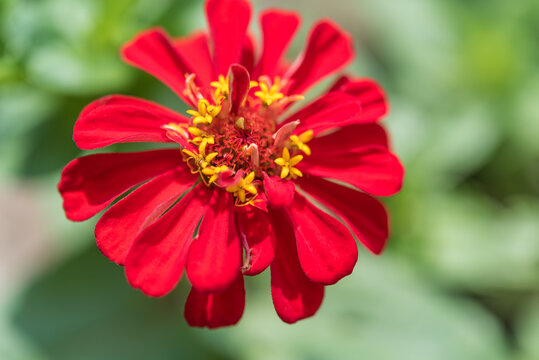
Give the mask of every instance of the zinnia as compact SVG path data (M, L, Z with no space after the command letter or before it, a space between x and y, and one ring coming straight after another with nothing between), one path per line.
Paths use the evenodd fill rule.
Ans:
M373 80L341 77L329 91L297 112L287 115L291 106L303 100L302 94L322 79L342 69L353 57L352 43L348 34L329 20L318 21L311 29L304 52L291 65L282 57L299 25L299 14L270 8L260 15L263 40L260 49L247 31L252 8L247 0L207 0L205 8L210 30L179 39L170 38L162 29L150 29L139 34L121 49L124 61L160 79L191 107L187 117L149 101L121 95L106 96L88 105L81 113L74 127L74 141L80 149L96 149L116 143L135 142L174 143L174 148L131 153L108 153L89 155L74 160L63 169L59 187L67 217L75 221L86 220L109 206L118 196L143 183L108 209L96 225L95 232L98 248L112 261L123 266L130 284L150 296L163 296L175 288L185 269L192 288L185 305L185 318L190 325L214 328L238 323L245 305L244 277L259 274L269 266L271 271L271 292L276 312L284 322L291 323L313 315L321 305L325 286L333 284L352 272L358 253L352 231L360 242L376 255L382 251L388 236L388 216L382 204L372 196L391 196L400 190L403 178L403 168L397 157L389 150L385 129L376 123L387 113L387 103L380 87ZM310 197L338 216L343 224L313 204Z

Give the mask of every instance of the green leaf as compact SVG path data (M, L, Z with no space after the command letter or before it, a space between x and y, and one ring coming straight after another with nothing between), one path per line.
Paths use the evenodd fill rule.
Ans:
M111 263L100 254L96 247L92 247L40 279L21 294L14 312L14 326L33 346L50 359L61 360L111 360L124 359L137 360L158 359L162 360L183 358L192 359L225 359L229 358L211 345L203 342L193 334L187 326L182 316L182 308L173 295L162 299L149 298L129 286L124 277L122 268ZM182 288L182 297L186 296L186 289Z
M521 357L518 359L525 360L534 360L539 358L539 298L536 298L531 301L528 306L523 309L519 315L516 330L519 347L521 350Z

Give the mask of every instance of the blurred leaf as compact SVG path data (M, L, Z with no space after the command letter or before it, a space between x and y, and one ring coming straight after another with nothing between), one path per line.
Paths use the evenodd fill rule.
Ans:
M14 316L14 324L19 331L47 356L56 360L86 360L129 359L133 360L162 359L224 359L229 358L210 344L201 342L185 324L181 308L172 295L162 299L149 298L130 288L125 279L121 268L108 262L93 245L90 249L72 259L53 272L40 279L24 293L20 297Z
M47 93L19 83L4 83L0 87L0 172L13 173L17 171L24 160L30 143L28 133L37 129L39 125L47 121L58 107L59 103L55 97Z
M0 85L11 81L17 80L20 75L19 73L20 71L15 61L11 58L7 56L2 56L0 59ZM1 48L1 42L0 45L0 53L3 52Z
M60 44L56 46L52 45L34 52L29 60L28 67L30 81L54 91L58 91L66 94L75 95L102 94L106 92L114 92L127 85L131 75L130 68L121 62L118 55L112 55L86 52L78 54L73 50Z
M461 286L478 291L482 289L526 289L536 287L539 282L539 224L536 217L539 212L539 203L531 199L514 200L512 206L505 209L493 204L491 200L469 192L461 195L439 195L424 199L420 212L416 214L417 226L422 226L423 236L421 250L430 267L436 270L439 275Z
M479 91L483 95L493 92L504 92L512 87L517 77L519 60L518 52L519 48L515 45L515 37L507 33L506 29L495 27L488 27L479 25L476 18L472 20L473 30L469 30L468 35L464 40L463 48L460 53L465 58L460 62L463 67L462 72L462 80L467 82L464 86L468 89Z
M67 98L62 104L61 111L49 114L45 122L34 128L25 136L21 142L23 146L22 152L23 160L17 169L18 175L29 176L34 176L57 170L62 168L80 152L77 148L72 140L72 131L74 123L79 113L87 100L74 99Z
M519 346L521 350L521 357L517 358L520 360L534 360L539 358L539 298L536 297L521 313L518 320L517 333Z
M45 92L20 84L12 84L8 83L0 86L0 119L3 119L0 123L0 141L16 136L19 136L37 124L47 119L51 112L56 109L57 103L54 98Z
M8 360L44 360L49 358L44 356L27 341L14 329L8 325L6 319L4 319L5 315L1 315L0 318L0 358Z
M496 123L492 121L492 112L487 108L478 104L474 106L460 108L460 113L451 112L431 119L429 126L429 135L427 140L424 144L423 150L414 161L409 171L416 181L427 189L459 182L467 175L475 171L486 163L499 142L500 131ZM408 142L415 142L415 136L411 135Z
M538 139L539 129L539 108L537 105L539 90L539 74L536 73L528 78L528 81L522 84L522 90L516 94L517 98L515 116L508 122L507 127L510 130L508 135L512 137L514 142L524 151L522 155L536 157L539 155L539 143Z

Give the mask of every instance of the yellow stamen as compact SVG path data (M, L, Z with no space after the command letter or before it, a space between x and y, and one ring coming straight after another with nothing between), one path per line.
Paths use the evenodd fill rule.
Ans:
M211 153L205 156L205 145L202 152L199 146L199 154L196 154L186 149L182 149L182 151L185 155L185 159L191 168L191 172L194 173L200 172L204 169L209 166L211 162L218 154L217 152Z
M214 95L214 97L216 100L222 97L223 97L227 98L229 93L228 84L228 75L226 78L222 75L218 75L218 81L214 81L210 83L210 86L216 88Z
M188 127L187 129L189 132L190 133L196 137L206 136L206 132L203 130L196 127Z
M313 130L307 130L298 136L296 135L291 135L290 138L292 144L307 155L311 155L311 151L309 146L305 144L311 140L312 140L313 136Z
M226 191L230 192L241 202L239 203L244 203L253 201L257 194L257 189L252 183L255 178L255 172L251 172L236 185L232 186L226 188ZM247 193L250 193L252 196L247 200Z
M218 75L218 81L214 81L210 83L210 86L215 88L214 97L216 103L220 103L229 96L229 80L228 76ZM254 81L250 81L250 88L258 87L258 82Z
M205 143L204 147L208 144L214 144L215 142L215 135L208 135L204 130L194 127L188 127L187 129L189 133L196 137L188 141L196 145L201 145L199 144Z
M303 159L303 155L297 155L291 158L288 148L283 149L282 157L274 160L277 165L281 166L281 172L280 177L283 179L289 175L293 178L302 177L302 174L300 170L294 167L296 165Z
M260 77L258 85L260 90L255 92L255 96L261 99L263 104L266 106L270 106L274 102L283 98L284 98L284 94L280 91L282 87L281 79L279 77L275 77L272 85L269 78L265 77Z
M199 153L200 154L203 156L206 156L206 149L208 142L206 141L202 141L199 145L198 147ZM214 154L216 155L212 157L212 159L219 153L213 153L211 154L207 156Z
M187 110L188 114L194 117L193 124L205 124L210 125L215 117L220 113L221 109L221 105L210 105L206 99L201 99L198 103L198 111L194 110Z
M226 165L222 165L222 166L215 167L213 166L209 166L205 168L201 171L203 175L209 176L209 178L207 182L208 185L210 185L217 180L219 174L223 172L228 171L228 167Z

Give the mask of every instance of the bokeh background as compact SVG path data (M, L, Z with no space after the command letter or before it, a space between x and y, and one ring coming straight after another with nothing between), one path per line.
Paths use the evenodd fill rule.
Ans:
M403 192L387 201L392 214L393 234L386 252L378 258L362 250L355 273L327 289L325 302L316 316L292 326L282 323L272 309L268 273L247 281L247 307L242 321L235 327L213 331L187 328L182 313L188 288L184 280L170 296L153 300L128 287L121 268L107 261L94 246L93 221L73 224L65 219L56 187L62 166L81 153L71 141L73 122L85 104L105 94L122 93L148 98L183 112L184 107L172 92L151 77L120 62L118 47L140 30L159 24L178 37L205 26L201 0L0 0L0 360L149 359L406 359L539 360L539 0L253 0L257 10L271 5L301 11L305 25L290 50L291 57L301 50L308 26L322 16L333 18L354 35L358 58L350 70L357 75L376 78L389 92L392 110L386 121L396 150L408 169ZM118 149L132 150L128 144Z

